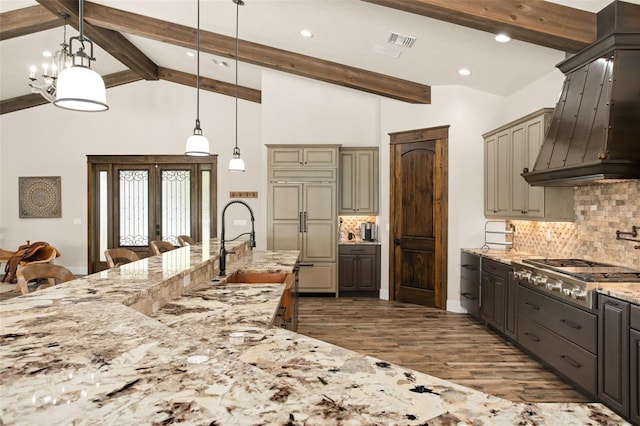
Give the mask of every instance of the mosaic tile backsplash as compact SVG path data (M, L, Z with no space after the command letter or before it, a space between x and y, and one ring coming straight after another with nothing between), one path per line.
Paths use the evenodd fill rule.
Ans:
M377 216L339 216L338 221L338 226L342 220L344 231L344 237L346 241L349 232L353 233L356 239L362 239L360 225L361 223L372 222L377 223Z
M575 187L575 222L571 223L562 222L510 221L506 225L513 224L517 227L513 245L517 250L536 253L550 257L562 258L566 257L581 258L640 269L640 249L634 249L640 242L616 240L616 230L630 233L633 225L640 227L640 180ZM547 232L551 234L550 242L546 238Z

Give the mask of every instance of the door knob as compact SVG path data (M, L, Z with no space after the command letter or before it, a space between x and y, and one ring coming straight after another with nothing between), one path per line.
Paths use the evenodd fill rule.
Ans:
M394 244L397 245L401 245L402 240L400 239L394 239Z

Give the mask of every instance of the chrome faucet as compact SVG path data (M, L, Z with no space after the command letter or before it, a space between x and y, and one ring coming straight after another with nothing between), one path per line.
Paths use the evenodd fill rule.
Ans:
M255 232L255 217L252 209L247 203L241 200L230 200L224 207L222 212L220 245L219 258L219 276L225 276L226 270L226 255L235 253L233 252L229 252L225 249L225 215L228 207L233 204L240 204L245 206L249 210L251 219L251 233L242 233L232 239L226 241L234 241L243 235L250 234L250 247L256 247Z

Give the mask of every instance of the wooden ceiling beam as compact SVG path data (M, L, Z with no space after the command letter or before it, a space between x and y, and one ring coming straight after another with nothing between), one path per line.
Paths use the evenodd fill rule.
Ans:
M85 23L83 29L84 35L97 45L106 51L128 68L134 71L142 78L146 80L158 80L158 68L156 64L134 45L121 34L115 31L93 26L86 22L85 18ZM51 12L58 15L63 12L70 16L69 22L74 28L78 29L79 6L77 0L36 0L43 6Z
M0 115L50 103L38 93L32 93L30 94L16 97L0 101ZM140 80L142 79L138 74L131 70L127 70L103 76L106 88L110 88Z
M431 90L430 86L409 81L349 66L246 41L240 40L238 57L241 61L338 85L411 103L429 104L431 100ZM196 28L189 27L85 1L84 15L87 22L94 26L139 36L192 49L196 46ZM235 59L235 38L201 30L200 37L200 49L204 52Z
M159 78L165 80L196 88L196 75L162 67L159 67ZM230 96L235 97L235 85L233 84L204 77L200 76L200 88L207 91L214 92ZM257 103L261 103L261 91L254 89L241 86L238 86L238 98Z
M541 0L390 0L363 0L363 1L439 20L496 34L505 33L515 39L567 52L575 53L596 40L596 13L576 9Z
M64 25L64 19L59 15L55 15L41 5L27 7L6 12L0 14L0 40L5 40L55 28Z

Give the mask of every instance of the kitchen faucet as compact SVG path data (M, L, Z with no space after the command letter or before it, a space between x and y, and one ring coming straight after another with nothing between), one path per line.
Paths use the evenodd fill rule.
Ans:
M250 234L250 247L256 247L255 234L255 217L252 209L247 203L241 200L230 200L224 207L222 213L222 217L219 258L219 276L225 276L226 268L226 255L235 253L233 252L228 252L225 248L225 215L228 207L233 204L240 204L245 206L249 210L251 218L251 225L252 229L250 233L245 232L240 234L234 238L226 241L234 241L243 235Z

